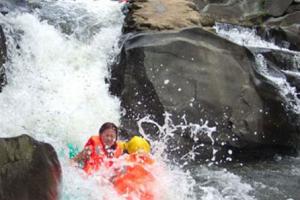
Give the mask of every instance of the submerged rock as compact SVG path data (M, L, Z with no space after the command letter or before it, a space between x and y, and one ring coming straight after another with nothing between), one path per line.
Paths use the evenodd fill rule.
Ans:
M59 198L59 186L61 179L61 167L55 151L51 145L37 141L26 135L13 138L0 138L0 199L7 200L14 200L18 199L27 200L39 199L48 200L54 200Z

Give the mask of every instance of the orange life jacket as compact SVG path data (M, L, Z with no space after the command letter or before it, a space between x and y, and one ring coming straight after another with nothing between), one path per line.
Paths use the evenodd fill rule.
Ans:
M155 179L151 172L145 167L154 163L154 160L147 154L131 154L127 156L128 165L125 170L126 171L121 172L118 176L115 177L113 182L116 190L120 195L127 194L127 200L130 200L138 198L140 200L154 200L154 195L151 189L153 183Z
M120 144L116 141L115 147L112 152L108 153L104 146L102 141L100 137L98 136L92 136L87 142L84 147L86 152L87 150L88 152L88 157L84 160L83 170L89 174L94 171L97 171L106 158L117 158L123 154L123 149ZM105 163L107 167L109 167L113 164L112 160L107 159L109 160Z

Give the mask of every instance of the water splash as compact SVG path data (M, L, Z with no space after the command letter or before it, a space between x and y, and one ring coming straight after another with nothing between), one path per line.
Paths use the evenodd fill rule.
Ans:
M152 120L150 116L146 116L138 121L139 132L144 137L149 140L153 143L153 148L155 153L167 156L164 153L170 148L166 145L171 141L176 139L175 134L180 133L179 137L182 137L184 132L188 129L189 136L194 142L192 146L190 151L181 157L182 160L186 160L188 164L191 161L195 161L196 155L198 154L197 149L203 147L205 144L199 144L199 138L204 135L208 137L211 141L211 146L215 145L215 140L212 133L216 133L216 127L209 127L207 121L200 120L200 124L191 123L187 122L185 116L182 117L183 122L179 124L174 124L172 120L172 115L167 112L164 115L165 119L163 125L159 125L156 121ZM152 141L150 135L147 135L143 129L142 124L145 123L151 124L158 128L158 140ZM215 161L215 157L217 150L213 148L213 153L210 161ZM180 151L180 149L185 147L179 147L178 146L171 150L171 152Z
M255 200L255 198L252 194L254 189L248 184L243 181L241 177L229 172L225 169L221 169L216 166L212 166L215 160L216 149L214 149L211 159L207 166L201 165L196 166L190 164L197 154L197 149L199 136L205 134L211 139L212 145L215 143L213 135L216 131L216 127L209 127L207 121L202 121L198 124L188 123L183 115L183 122L179 124L174 124L169 113L165 113L165 121L163 125L160 125L148 116L138 120L139 132L152 143L153 152L157 159L169 163L168 159L164 153L168 148L167 144L169 140L176 139L175 134L179 132L183 132L185 130L191 130L190 137L194 139L195 144L186 155L183 156L179 159L186 161L182 164L174 162L169 167L171 177L175 175L174 180L174 186L173 190L181 186L186 190L175 192L177 195L169 199L190 199L213 200L217 199L220 200L233 199L248 200ZM143 129L143 123L148 123L157 127L158 131L158 139L152 141L150 134L145 133ZM177 151L183 147L178 147L173 151ZM166 177L169 181L170 184L171 181L170 177ZM176 198L179 194L183 195L179 198Z

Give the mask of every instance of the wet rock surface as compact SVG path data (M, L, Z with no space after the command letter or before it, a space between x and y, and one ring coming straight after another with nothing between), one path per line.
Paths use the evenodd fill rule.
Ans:
M51 200L58 199L59 195L59 187L61 179L61 168L55 151L51 145L37 141L26 135L13 138L0 138L0 199L7 200L14 200L18 199L27 200L38 199Z

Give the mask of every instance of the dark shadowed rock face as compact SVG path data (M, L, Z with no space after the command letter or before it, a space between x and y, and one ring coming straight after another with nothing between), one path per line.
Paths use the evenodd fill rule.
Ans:
M6 42L4 33L1 26L0 27L0 93L2 89L2 88L5 84L6 83L6 79L4 67L3 65L4 65L6 59L7 49L6 51L6 46L5 42Z
M61 168L55 151L51 145L37 141L26 135L13 138L4 138L0 139L0 200L16 200L20 199L25 200L41 199L46 200L55 200L59 198L59 185L61 178Z
M254 154L259 157L262 149L270 156L278 149L290 148L292 139L288 129L287 117L279 101L267 101L276 97L276 93L271 95L267 92L270 85L264 84L265 80L255 73L254 66L254 59L251 53L246 49L199 28L192 28L176 32L156 34L140 34L132 37L126 41L121 53L119 61L112 69L111 90L113 94L121 97L122 105L126 110L122 120L124 126L136 130L136 120L142 118L147 115L151 115L154 120L160 124L164 124L164 112L172 113L172 119L175 124L183 123L182 116L190 123L200 123L200 120L209 120L209 126L217 126L217 131L213 134L215 141L214 145L221 157L226 156L227 149L232 149L236 153L248 158ZM206 144L204 148L199 148L200 158L207 159L211 153L212 140L205 134L199 135L198 142L191 139L189 130L185 130L183 136L175 139L175 145L183 145L188 152L193 145L202 143ZM149 126L146 131L154 133L155 129Z

